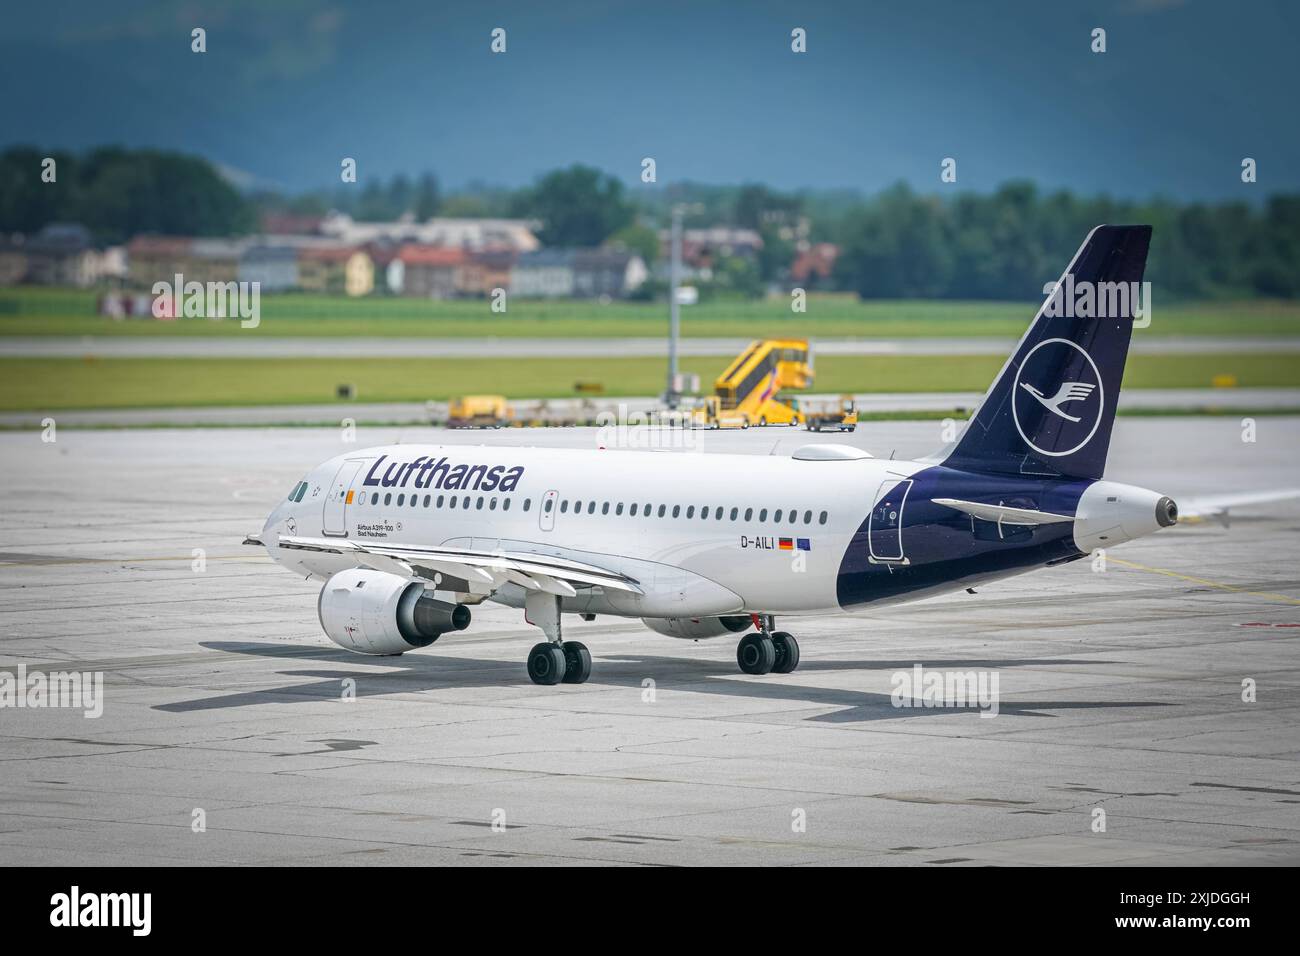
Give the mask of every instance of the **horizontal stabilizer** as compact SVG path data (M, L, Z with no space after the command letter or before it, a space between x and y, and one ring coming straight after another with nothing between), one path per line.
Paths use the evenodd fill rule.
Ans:
M935 498L934 503L966 513L980 519L1007 525L1032 526L1076 521L1073 516L1055 514L1042 511L945 498Z

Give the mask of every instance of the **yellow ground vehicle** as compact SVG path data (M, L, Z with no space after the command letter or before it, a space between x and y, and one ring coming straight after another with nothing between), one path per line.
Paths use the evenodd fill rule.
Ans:
M451 400L448 407L447 428L499 428L513 423L514 411L504 396L496 395L460 396Z
M805 416L805 426L807 430L819 432L826 430L846 432L854 431L858 422L858 414L852 396L842 395L838 407L828 407L807 412Z
M798 425L804 421L803 413L794 405L778 398L781 389L802 389L810 386L813 379L813 369L807 340L795 339L753 341L728 367L716 381L714 391L694 413L694 424L700 427L727 428L773 425Z

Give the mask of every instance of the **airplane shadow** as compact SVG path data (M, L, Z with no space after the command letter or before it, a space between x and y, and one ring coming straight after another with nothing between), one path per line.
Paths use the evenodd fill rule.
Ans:
M813 707L834 707L839 709L807 718L815 722L846 723L939 715L978 714L975 708L895 707L889 694L838 688L815 687L797 683L801 672L853 670L909 670L918 662L928 670L993 670L1026 666L1119 663L1113 661L1042 658L821 661L804 661L796 674L748 678L729 668L725 676L715 673L716 664L685 658L622 654L600 659L593 665L593 677L586 687L622 687L640 690L645 679L652 678L657 689L761 700L787 700ZM246 642L200 642L203 647L217 651L308 663L345 665L341 670L293 669L278 672L286 678L316 678L315 683L298 683L276 688L221 695L155 706L156 710L177 713L281 703L340 700L343 678L354 678L357 698L430 691L445 688L531 686L522 662L442 657L426 653L367 659L342 650ZM1002 701L998 708L1001 715L1051 717L1058 711L1173 706L1153 701ZM550 692L568 689L561 684Z

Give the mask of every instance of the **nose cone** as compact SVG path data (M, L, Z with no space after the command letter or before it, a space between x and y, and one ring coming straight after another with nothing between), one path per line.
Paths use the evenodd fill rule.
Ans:
M262 531L262 541L269 548L275 547L278 536L296 534L295 522L292 503L282 500L267 518Z

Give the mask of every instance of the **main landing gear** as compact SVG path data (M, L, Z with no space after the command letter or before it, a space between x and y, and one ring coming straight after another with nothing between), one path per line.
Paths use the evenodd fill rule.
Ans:
M540 685L553 685L561 682L575 684L584 683L590 677L591 659L588 648L578 641L562 641L560 623L560 597L540 592L529 592L525 605L525 620L541 629L548 639L532 647L527 659L528 675L533 682Z
M758 631L747 633L740 641L737 647L737 661L742 672L754 675L762 675L770 672L791 673L797 668L800 658L799 646L793 635L787 632L773 630L775 623L773 615L752 615Z
M535 684L552 685L562 682L576 684L585 682L590 677L591 659L588 647L576 641L547 642L536 644L528 654L527 665L529 677Z

